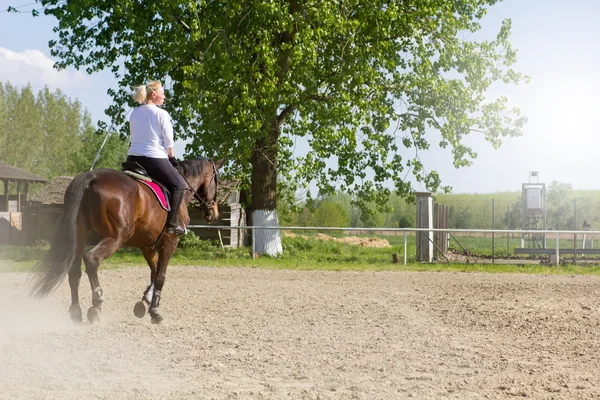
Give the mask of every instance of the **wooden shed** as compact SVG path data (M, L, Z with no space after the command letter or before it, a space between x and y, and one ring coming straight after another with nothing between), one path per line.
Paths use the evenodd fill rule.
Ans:
M30 244L41 240L49 242L53 239L58 221L63 210L64 194L73 177L67 176L60 176L54 178L51 182L47 183L40 191L33 195L26 213L25 212L27 223L25 230Z
M27 206L29 202L28 198L29 186L32 183L41 183L46 182L46 179L32 173L0 161L0 179L3 183L3 194L0 198L0 244L22 244L28 241L23 229L25 221L23 211ZM16 187L11 194L8 187L11 182L16 183Z
M195 208L188 206L188 210L190 217L190 225L201 225L205 226L209 225L237 227L246 225L246 218L245 211L239 201L239 191L235 189L237 185L230 183L221 183L219 187L218 200L219 198L219 220L212 224L207 223L202 212ZM244 246L246 239L247 230L238 228L226 229L190 228L200 239L209 240L219 243L222 241L223 246L236 248Z

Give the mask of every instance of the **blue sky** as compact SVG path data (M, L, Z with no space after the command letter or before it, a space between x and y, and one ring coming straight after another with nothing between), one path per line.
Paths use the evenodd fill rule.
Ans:
M539 171L540 182L558 181L572 184L575 189L600 189L600 178L595 170L597 157L600 152L600 139L598 133L600 122L600 78L597 70L600 65L600 25L596 21L600 11L600 0L576 0L569 2L554 0L506 0L492 7L482 22L483 29L476 38L494 38L504 17L513 19L511 40L518 53L516 69L530 76L532 81L526 85L513 86L495 85L489 95L506 95L512 105L518 105L529 119L523 137L507 139L499 150L494 150L481 136L474 134L467 141L479 155L471 167L456 169L452 166L451 154L446 150L437 149L435 137L431 140L432 148L420 154L426 168L439 171L443 184L451 186L455 193L487 193L501 191L519 191L522 183L528 181L528 171ZM0 81L9 81L15 85L24 85L30 82L36 91L46 85L53 89L61 89L68 97L77 98L91 112L94 120L105 119L103 111L111 102L105 90L117 83L109 72L90 75L69 69L59 72L53 69L47 42L55 36L52 29L56 20L43 16L33 19L31 15L0 12ZM0 0L0 10L34 2L31 0ZM176 145L176 156L183 156L184 144L179 141ZM425 189L417 185L416 190Z

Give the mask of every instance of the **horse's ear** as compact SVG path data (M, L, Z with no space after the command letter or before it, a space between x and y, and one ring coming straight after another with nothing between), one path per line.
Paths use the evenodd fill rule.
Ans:
M219 169L223 166L226 161L226 158L223 158L214 162L216 168Z

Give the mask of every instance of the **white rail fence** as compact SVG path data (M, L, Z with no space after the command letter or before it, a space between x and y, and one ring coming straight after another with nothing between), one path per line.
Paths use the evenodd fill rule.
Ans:
M556 259L556 266L558 266L560 261L560 237L566 235L573 235L576 239L577 235L588 236L596 234L600 235L600 231L579 231L575 230L571 231L563 230L503 230L481 229L452 229L420 228L369 228L341 227L309 227L287 226L270 227L262 226L228 226L206 225L189 225L188 228L214 229L239 229L250 230L252 238L251 243L253 260L255 256L254 240L255 236L255 231L260 229L273 230L282 230L329 231L375 232L403 232L403 245L404 249L403 262L407 265L407 235L411 232L430 232L463 233L467 232L472 233L479 233L492 234L492 247L495 234L544 235L554 236L555 240L555 246L553 253ZM578 252L583 249L577 249Z

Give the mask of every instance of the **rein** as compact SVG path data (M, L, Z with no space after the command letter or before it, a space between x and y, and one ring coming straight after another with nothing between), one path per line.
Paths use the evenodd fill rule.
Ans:
M193 198L198 201L198 203L194 202L190 204L197 209L202 210L202 206L206 207L207 211L208 210L212 209L214 205L217 201L218 185L218 175L215 164L212 160L206 160L211 162L213 171L213 174L209 185L214 179L215 183L215 199L209 202L201 197L197 192L197 190L194 190L185 177L180 172L180 175L186 184L188 186L184 189L190 192L193 194ZM200 203L200 205L197 204Z

